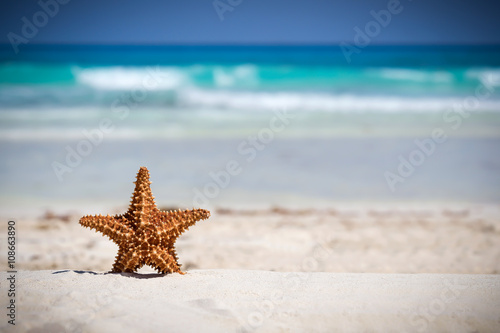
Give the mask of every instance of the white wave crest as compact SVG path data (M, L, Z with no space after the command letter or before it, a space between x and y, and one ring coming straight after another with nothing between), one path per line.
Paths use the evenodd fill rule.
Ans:
M467 103L467 97L443 97L425 98L398 96L340 94L314 93L295 93L289 92L273 93L257 92L213 91L194 89L189 89L180 94L180 103L184 106L202 108L259 111L266 111L284 107L295 110L312 112L316 111L323 112L368 112L372 111L387 112L439 112ZM473 108L484 111L500 111L500 100L496 99L478 100L478 102Z
M98 89L107 90L130 90L144 88L150 90L157 90L174 89L189 84L189 77L179 69L171 67L138 67L134 68L122 67L103 67L101 68L95 67L86 69L76 68L73 70L77 81L82 84Z

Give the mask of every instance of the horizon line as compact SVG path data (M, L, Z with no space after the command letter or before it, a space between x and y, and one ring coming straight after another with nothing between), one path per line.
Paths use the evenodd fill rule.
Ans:
M251 43L241 43L237 42L223 43L201 43L197 42L175 43L146 43L142 42L122 43L105 43L97 42L87 43L65 42L32 42L22 47L37 46L116 46L203 46L259 46L263 47L276 46L314 46L329 47L340 46L344 41L333 43L285 43L281 42ZM430 43L374 43L364 46L356 46L353 41L352 45L357 47L364 48L376 46L388 46L392 47L397 46L442 46L446 47L455 46L481 46L500 47L500 43ZM0 42L0 47L12 45L8 42Z

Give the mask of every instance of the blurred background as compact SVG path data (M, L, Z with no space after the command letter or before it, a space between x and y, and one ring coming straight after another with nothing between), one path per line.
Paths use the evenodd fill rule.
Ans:
M193 1L70 1L45 0L4 2L0 6L0 151L0 211L7 216L50 209L57 211L104 212L127 205L138 167L147 166L152 174L152 189L160 205L188 207L269 206L306 207L341 202L450 202L499 203L500 197L500 11L497 2L415 1Z

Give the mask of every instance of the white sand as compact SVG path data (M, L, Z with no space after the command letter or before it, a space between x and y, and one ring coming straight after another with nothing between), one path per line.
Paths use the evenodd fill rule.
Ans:
M20 270L16 278L16 329L6 323L7 283L5 272L0 274L0 304L4 310L0 324L0 330L46 332L333 332L500 332L500 275L484 275L500 273L500 205L419 205L407 206L393 205L341 205L318 209L213 210L211 219L197 224L179 238L177 245L179 260L189 275L149 275L147 267L138 274L108 274L117 251L116 245L101 235L79 226L78 220L82 213L16 219L16 269ZM4 244L7 224L0 224L0 243ZM0 256L0 267L6 267L6 254ZM120 208L103 214L123 212L126 208Z
M212 217L193 226L178 239L176 246L183 269L252 269L288 272L292 271L352 273L419 273L500 274L500 205L491 206L477 205L386 205L358 206L343 204L324 209L288 210L284 209L248 210L212 210ZM27 270L65 269L102 271L110 270L117 252L117 246L106 237L80 226L77 221L85 212L61 217L17 219L16 224L18 240L17 268ZM122 213L125 208L101 212L104 214ZM6 235L5 224L0 224L0 238ZM6 256L0 255L0 267L6 267Z
M408 332L498 332L500 328L500 275L391 274L290 273L246 270L194 270L183 276L176 274L163 276L154 274L112 274L65 270L47 271L21 271L16 274L17 306L16 331L53 332L241 332ZM1 272L0 278L3 291L7 275ZM9 328L4 317L0 325L2 329Z

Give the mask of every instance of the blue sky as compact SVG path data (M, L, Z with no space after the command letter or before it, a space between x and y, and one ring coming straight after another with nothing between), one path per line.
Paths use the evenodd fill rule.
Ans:
M29 38L32 43L54 43L185 44L226 44L230 43L249 44L289 43L335 44L354 41L356 27L363 31L370 22L375 20L369 11L387 10L391 1L302 0L217 0L219 14L214 6L214 0L178 0L108 1L58 0L67 3L58 5L58 12L52 17L46 15L47 21L43 22L44 14L36 14L43 9L38 1L17 0L13 1L2 1L0 5L0 43L9 43L8 33L23 36L23 17L32 24L35 19L42 20L35 36ZM399 0L398 14L391 14L390 22L379 30L372 39L373 44L467 44L500 43L500 2L495 1L419 0ZM44 3L57 3L56 0L40 0Z

